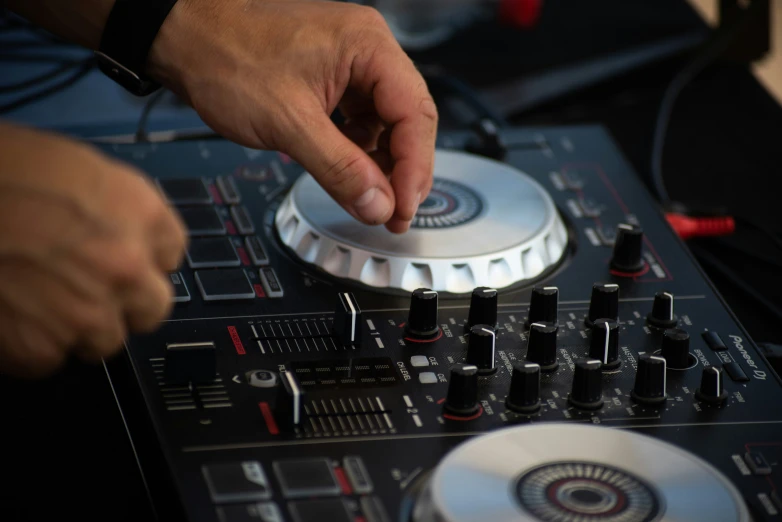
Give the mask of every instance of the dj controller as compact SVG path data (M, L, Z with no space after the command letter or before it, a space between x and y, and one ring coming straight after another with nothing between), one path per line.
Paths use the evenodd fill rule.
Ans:
M122 357L105 363L152 502L161 519L197 522L431 522L522 521L601 522L782 520L782 386L778 377L672 229L633 169L601 127L507 129L500 134L505 153L492 158L480 154L480 137L472 131L445 133L439 137L433 188L406 235L360 224L334 203L302 167L277 152L251 150L223 140L99 145L107 152L148 172L185 222L191 236L186 261L170 277L176 291L173 315L154 333L129 337Z

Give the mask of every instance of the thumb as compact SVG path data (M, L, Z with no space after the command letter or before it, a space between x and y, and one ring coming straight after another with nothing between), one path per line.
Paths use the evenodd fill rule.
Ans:
M347 138L323 112L315 112L299 119L301 124L296 126L293 136L283 137L281 148L305 168L334 200L356 219L366 224L377 225L386 223L394 213L395 199L393 190L388 180L379 167L368 154Z

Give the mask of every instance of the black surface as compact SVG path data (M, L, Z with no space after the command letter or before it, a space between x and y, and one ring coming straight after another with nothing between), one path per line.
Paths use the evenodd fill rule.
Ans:
M205 206L203 207L189 207L179 208L178 211L188 231L191 236L207 236L222 235L226 233L225 225L214 207Z
M4 405L2 440L3 475L10 480L0 491L1 518L20 521L50 519L71 515L83 520L153 520L124 426L102 367L73 362L57 375L41 382L25 382L7 378L0 379L0 390ZM771 188L778 170L778 142L782 132L782 111L745 66L719 64L700 76L683 94L675 109L663 165L671 197L697 205L722 206L732 213L755 217L782 232L782 222L778 218L778 195ZM508 74L508 63L491 52L500 47L529 63L529 71L590 55L613 46L619 48L663 35L702 29L702 24L683 2L666 2L667 9L657 0L640 3L618 0L597 8L594 3L572 2L533 37L517 48L502 47L500 31L467 32L454 45L453 54L437 60L487 86L500 75ZM669 62L578 93L566 99L512 119L515 123L548 125L587 122L604 124L634 168L643 176L648 172L652 125L663 86L682 62ZM779 255L768 247L767 237L741 225L737 236L727 239L694 241L700 247L719 254L721 260L733 266L763 294L782 305ZM706 270L751 335L758 341L782 342L782 329L765 310L722 275ZM743 425L720 429L730 448L741 448L746 441ZM703 431L682 437L696 445L712 435ZM477 57L483 66L475 69L464 58L463 50ZM706 458L722 458L718 447L703 447ZM778 428L770 427L757 437L778 438ZM749 252L768 256L770 263L747 258ZM544 2L547 12L554 12L563 2ZM562 33L580 35L577 45L562 37ZM378 444L378 453L389 450Z
M189 241L187 258L190 268L207 268L237 266L241 264L239 257L230 239L226 237L220 237L218 238L194 238Z

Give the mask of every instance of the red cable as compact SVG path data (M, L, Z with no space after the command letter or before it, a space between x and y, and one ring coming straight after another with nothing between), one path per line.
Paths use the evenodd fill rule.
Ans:
M700 217L696 218L676 213L669 213L665 215L668 222L681 238L685 240L695 237L709 237L724 236L732 234L735 230L735 222L734 218L730 216L720 217Z

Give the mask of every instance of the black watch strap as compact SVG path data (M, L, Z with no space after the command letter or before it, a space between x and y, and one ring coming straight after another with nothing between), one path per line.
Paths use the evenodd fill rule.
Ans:
M146 68L149 51L161 27L177 0L116 0L105 25L99 49L96 53L99 66L103 72L134 94L144 96L158 89L159 85L145 76L144 72Z

